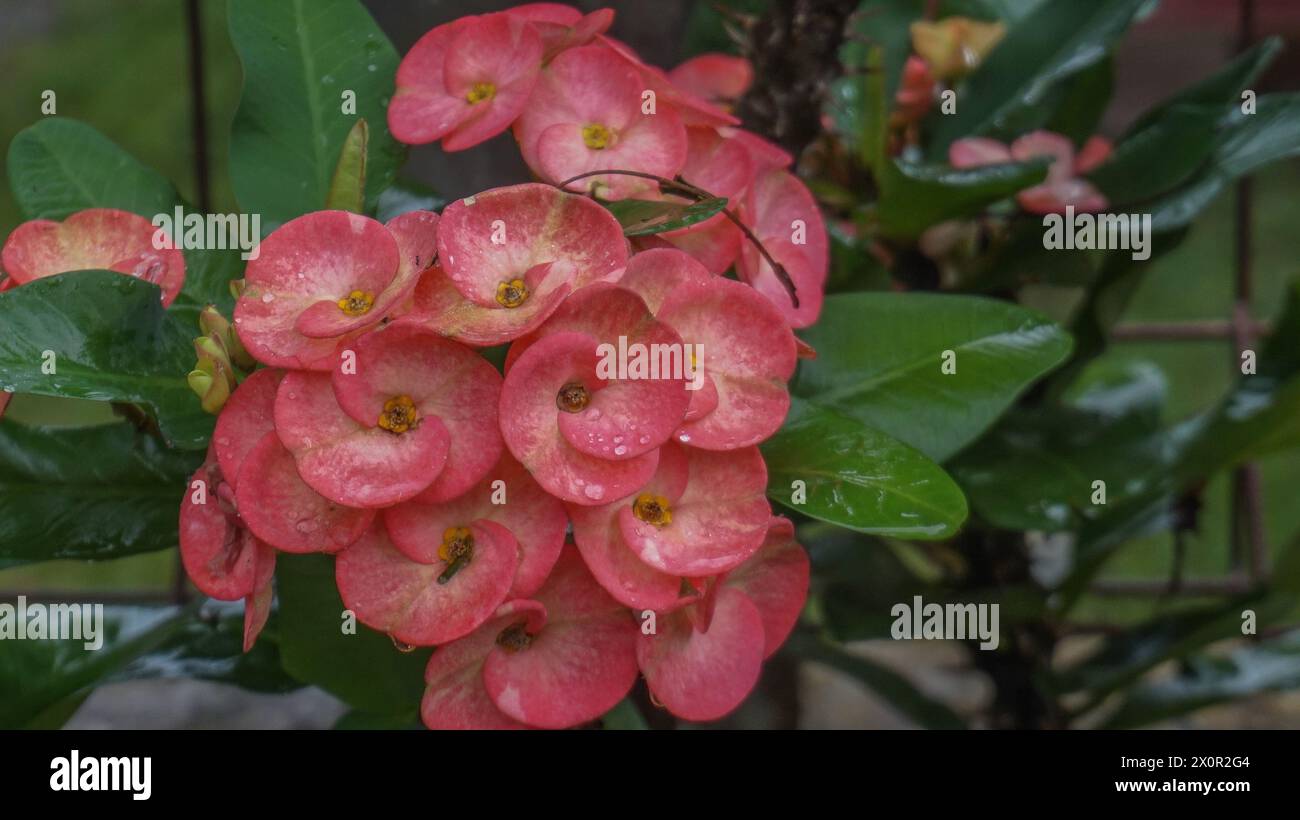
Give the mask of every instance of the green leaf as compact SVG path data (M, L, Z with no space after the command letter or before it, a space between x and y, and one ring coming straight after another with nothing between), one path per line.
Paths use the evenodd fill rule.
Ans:
M1073 406L1040 405L1011 411L988 435L957 457L950 466L978 515L986 522L1005 529L1054 531L1077 528L1083 520L1102 516L1108 506L1092 504L1095 480L1105 481L1107 505L1163 487L1174 452L1169 435L1159 429L1159 409L1164 393L1164 380L1159 371L1138 367L1123 381L1097 386L1076 399Z
M1093 654L1055 676L1053 685L1057 691L1066 693L1087 690L1096 701L1112 692L1137 680L1149 670L1166 661L1184 656L1218 640L1242 636L1242 610L1255 609L1261 624L1285 611L1288 602L1280 598L1267 598L1257 592L1228 601L1162 616L1110 638Z
M0 294L0 369L0 388L20 392L142 404L155 414L162 434L171 446L197 450L207 444L214 419L203 411L185 379L195 360L192 342L195 332L162 308L158 287L111 271L82 271L41 279ZM56 372L46 375L42 364L52 360Z
M881 189L876 214L880 231L888 237L915 238L927 228L940 222L976 214L989 205L1043 181L1047 172L1047 162L1009 163L957 170L946 164L918 164L889 158L882 176L878 181Z
M298 680L322 687L358 710L377 716L416 713L423 693L423 672L431 653L427 648L405 653L399 651L388 637L357 623L356 634L343 634L345 608L337 591L333 556L280 554L277 561L276 576L280 607L280 651L285 670Z
M853 293L828 296L819 322L802 335L818 352L818 358L802 362L792 389L796 395L855 419L915 447L937 462L944 461L984 432L1035 380L1064 360L1070 351L1071 339L1060 327L1042 316L1005 302L977 297L920 293ZM956 372L950 375L941 371L945 350L955 354Z
M1235 57L1210 76L1181 90L1140 117L1128 130L1129 135L1141 132L1175 109L1187 107L1208 107L1221 111L1229 104L1237 105L1241 103L1240 92L1255 80L1275 59L1283 45L1281 38L1273 36Z
M815 661L852 676L903 714L923 728L936 729L960 729L967 728L961 718L947 706L924 695L909 681L891 669L867 659L850 654L840 647L803 631L796 630L789 638L782 651L802 660Z
M1149 206L1153 230L1159 232L1172 231L1184 228L1234 180L1280 160L1300 155L1300 94L1275 94L1258 97L1256 113L1250 115L1235 113L1227 125L1221 128L1214 152L1202 173L1189 184L1158 199Z
M834 81L828 93L826 110L835 124L836 131L854 146L866 131L885 127L864 104L859 74L867 68L871 46L881 50L882 89L886 99L892 100L901 80L903 66L911 52L910 24L924 17L924 3L920 0L864 0L850 19L850 33L840 51L840 59L847 75Z
M113 607L104 609L102 646L96 650L85 649L86 640L5 640L6 650L0 653L0 690L6 694L0 701L0 728L15 728L49 716L54 709L67 705L67 700L87 690L140 655L161 646L181 628L186 616L184 612L176 609Z
M625 698L605 714L601 719L601 728L608 730L648 730L647 723L635 705L629 698Z
M6 420L0 423L0 558L16 561L40 561L56 559L105 559L176 546L178 514L188 478L202 460L198 452L167 450L157 439L123 423L80 429L35 429Z
M1271 337L1257 353L1256 373L1242 375L1234 388L1215 410L1189 425L1189 441L1180 457L1176 473L1185 480L1192 480L1231 468L1237 464L1283 450L1300 446L1300 282L1295 282L1287 292L1285 309Z
M722 211L729 204L726 198L717 197L690 203L626 199L605 203L605 207L615 216L623 227L625 236L632 237L649 235L676 230L705 221Z
M1113 729L1136 728L1191 713L1208 706L1263 694L1300 688L1300 633L1293 632L1278 640L1264 645L1238 647L1225 656L1198 655L1188 658L1175 676L1139 685L1129 691L1121 707L1107 719L1102 728Z
M1108 57L1077 74L1060 85L1056 96L1060 98L1043 125L1045 129L1066 136L1079 147L1096 133L1113 95L1115 67L1113 57Z
M1037 115L1048 94L1060 83L1104 59L1118 36L1128 27L1145 0L1098 0L1086 3L1041 3L1030 13L1009 26L1007 35L959 89L956 114L940 118L931 151L940 156L954 140L966 136L1012 137Z
M27 218L60 220L77 211L89 208L116 208L150 218L159 213L171 213L179 198L174 188L161 174L141 164L117 145L90 126L74 120L52 117L40 120L14 137L8 152L8 173L15 198Z
M356 213L363 213L366 175L366 155L369 135L367 123L364 118L359 118L348 134L338 159L326 199L326 209L347 210Z
M966 502L960 490L943 469L914 449L869 426L834 411L795 400L785 426L762 447L769 473L769 497L806 515L864 533L912 539L940 539L953 535L967 516ZM792 482L804 481L806 503L792 502Z
M231 135L231 176L236 196L244 211L261 214L266 232L299 215L324 208L338 157L357 117L372 124L366 160L366 203L369 210L393 179L406 151L386 130L386 110L399 57L359 0L291 0L269 3L258 0L232 0L229 6L230 36L244 68L244 87ZM345 92L355 93L355 114L343 114Z
M1091 172L1087 177L1105 194L1112 204L1121 206L1149 199L1171 190L1189 180L1214 152L1216 144L1216 132L1222 117L1222 108L1201 106L1178 106L1169 110L1145 128L1122 141L1105 163Z

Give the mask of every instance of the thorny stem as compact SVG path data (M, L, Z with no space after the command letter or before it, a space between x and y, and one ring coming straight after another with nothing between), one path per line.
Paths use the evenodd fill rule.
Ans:
M680 179L671 179L644 172L615 169L603 169L587 172L570 178L556 185L559 189L567 191L570 184L590 177L604 175L624 175L652 180L658 183L662 191L666 193L671 189L691 197L698 201L720 198L705 190ZM723 207L721 213L740 229L745 237L753 244L774 272L787 291L795 308L799 307L800 302L793 282L785 268L773 258L759 238L752 231L731 209Z

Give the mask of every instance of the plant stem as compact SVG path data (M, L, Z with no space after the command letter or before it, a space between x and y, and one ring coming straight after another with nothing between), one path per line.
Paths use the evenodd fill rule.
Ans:
M602 169L588 172L572 177L556 185L559 189L567 191L570 184L586 178L603 175L624 175L652 180L658 183L662 192L667 193L671 189L692 197L697 201L721 198L703 189L679 179L675 180L644 172L615 169ZM753 232L730 208L724 207L721 213L740 229L742 233L756 248L771 268L787 291L795 308L800 305L795 285L785 268L773 258L762 242Z

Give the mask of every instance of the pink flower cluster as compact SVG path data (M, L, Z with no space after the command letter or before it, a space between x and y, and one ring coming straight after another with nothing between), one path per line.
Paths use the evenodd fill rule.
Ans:
M537 182L486 191L435 212L413 211L384 224L357 214L325 210L293 219L268 236L248 266L233 322L243 348L263 365L237 387L218 418L207 463L197 472L181 511L181 550L193 583L213 598L246 600L246 646L267 619L276 551L333 553L341 601L360 621L408 646L435 646L421 715L429 727L567 727L594 720L619 702L642 674L657 700L683 719L713 720L734 709L755 685L763 662L790 633L806 598L809 564L788 520L774 516L766 498L766 469L757 445L778 430L790 405L787 383L796 365L796 342L786 315L756 288L714 273L676 246L632 250L615 216L591 198ZM507 344L503 374L476 349Z
M467 149L511 128L527 165L541 180L566 186L608 199L665 199L652 179L596 172L614 169L670 178L677 177L728 200L789 275L799 298L797 307L776 274L735 225L720 214L704 222L642 241L643 246L679 246L717 275L735 266L741 278L775 302L795 328L813 324L820 310L829 255L822 219L810 193L789 170L791 155L740 127L726 106L743 94L753 78L747 61L714 53L697 57L667 73L642 61L628 46L606 35L614 14L607 8L585 15L564 5L537 2L497 13L461 18L427 32L402 60L396 76L397 90L388 111L389 128L396 138L411 145L439 141L447 152Z

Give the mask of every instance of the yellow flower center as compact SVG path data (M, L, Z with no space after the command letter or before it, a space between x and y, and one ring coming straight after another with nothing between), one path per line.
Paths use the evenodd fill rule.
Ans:
M514 279L508 282L500 282L497 289L496 301L505 308L512 309L521 306L530 296L530 291L523 279Z
M496 90L496 86L489 82L479 82L473 86L466 96L467 101L472 105L486 100L490 100L495 96Z
M438 551L439 558L448 564L445 570L437 579L439 584L445 584L458 572L472 560L474 549L474 540L471 530L467 527L450 527L444 531L441 544Z
M558 409L570 413L577 413L583 410L588 404L590 400L590 393L581 382L569 382L562 386L557 393L556 401Z
M582 136L584 143L589 149L596 150L601 150L606 148L612 140L613 134L610 129L599 123L587 124L582 129Z
M340 309L349 316L359 316L368 313L373 306L375 294L358 290L354 290L346 297L337 302Z
M636 498L633 505L633 512L636 518L644 522L660 527L670 524L672 519L671 507L667 499L661 496L648 493L643 493Z
M386 401L377 423L379 427L393 433L398 434L406 432L416 424L418 419L418 412L413 401L409 396L401 395L390 399Z

